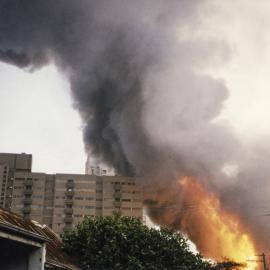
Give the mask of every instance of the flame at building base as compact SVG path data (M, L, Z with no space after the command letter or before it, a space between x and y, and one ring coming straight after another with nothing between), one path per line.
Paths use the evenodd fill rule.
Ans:
M154 221L161 225L170 227L181 231L187 234L191 241L195 243L199 251L208 258L216 260L224 260L224 258L246 264L245 270L256 270L258 266L256 262L248 261L253 258L256 253L255 243L250 232L243 224L239 216L222 208L220 201L214 193L208 191L201 183L190 177L183 177L175 186L165 187L166 191L161 189L153 196L149 200L154 208L150 206L149 211Z

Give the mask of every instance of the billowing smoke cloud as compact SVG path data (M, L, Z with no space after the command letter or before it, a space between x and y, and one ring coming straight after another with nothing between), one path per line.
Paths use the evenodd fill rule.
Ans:
M74 103L84 122L84 140L87 151L115 168L119 174L144 176L145 180L152 187L157 185L170 191L171 183L183 176L188 175L199 179L218 194L226 206L240 213L258 235L266 231L268 227L261 221L255 220L246 207L263 194L254 191L254 178L264 183L265 178L260 178L263 172L258 173L258 164L263 167L264 175L270 175L262 157L256 157L248 155L229 127L217 119L229 94L224 81L212 77L204 72L205 68L222 63L230 58L230 48L223 42L199 34L204 18L204 9L209 5L209 1L195 0L112 0L108 1L102 0L0 0L0 60L23 68L34 70L50 62L54 62L65 74L70 82ZM162 216L168 207L180 203L176 195L167 198L160 203L158 197L147 201L151 206L160 207L158 215ZM238 177L231 177L223 172L230 167L237 167ZM150 208L149 212L155 219L155 214ZM177 224L176 220L167 225ZM252 159L253 166L249 167Z

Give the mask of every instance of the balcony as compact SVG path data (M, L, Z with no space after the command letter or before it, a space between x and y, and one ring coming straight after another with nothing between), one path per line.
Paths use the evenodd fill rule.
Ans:
M74 182L70 182L72 181L66 183L66 188L68 189L70 189L68 188L73 189L75 185Z
M72 190L67 190L65 193L66 196L70 196L73 197L74 195L74 191Z
M72 215L71 217L65 217L64 220L65 223L72 223L73 221Z
M72 215L73 213L73 209L71 208L65 208L64 211L65 215L66 214Z
M116 193L113 195L114 199L116 199L120 200L122 196L121 197L121 193Z
M23 204L32 204L32 199L30 198L27 198L23 199Z
M32 186L33 184L33 180L25 180L24 185L27 186Z
M24 208L23 206L22 212L25 214L29 214L31 211L31 207L29 206L25 206Z
M70 225L65 225L63 229L63 232L68 232L72 230L72 226Z
M120 213L122 213L120 208L116 208L113 210L113 214L120 215L122 214Z
M73 205L73 200L69 199L66 199L65 202L66 205Z
M114 207L116 208L120 208L121 206L121 202L114 202Z
M25 189L24 191L24 195L32 195L33 191L30 189Z

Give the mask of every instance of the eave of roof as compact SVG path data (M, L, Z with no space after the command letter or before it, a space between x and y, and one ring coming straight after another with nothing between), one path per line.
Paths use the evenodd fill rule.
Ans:
M81 269L73 265L69 265L60 263L49 259L50 260L47 260L45 264L48 268L48 266L55 267L65 270L79 270Z
M61 241L58 235L45 225L41 225L35 221L27 220L24 219L20 216L5 209L0 208L0 229L7 232L11 232L19 236L23 236L33 240L40 243L46 243L46 264L66 270L79 270L81 269L73 265L69 257L65 254L61 248Z
M0 221L0 228L5 231L12 233L12 234L21 235L23 236L31 239L41 243L49 242L50 240L50 239L42 235L35 233L31 231L26 230L14 225Z

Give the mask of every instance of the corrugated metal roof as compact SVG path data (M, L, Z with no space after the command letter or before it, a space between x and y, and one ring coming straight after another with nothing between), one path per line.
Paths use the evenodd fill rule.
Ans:
M59 236L56 234L49 228L45 225L42 225L34 221L26 220L20 216L7 210L0 208L0 223L7 225L11 227L16 228L35 235L43 237L48 240L46 247L46 265L49 265L63 269L70 270L80 270L72 264L70 258L62 251L61 246L61 242Z

